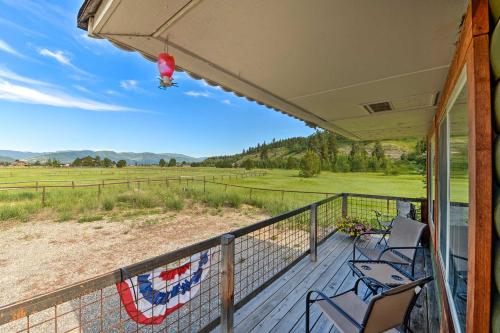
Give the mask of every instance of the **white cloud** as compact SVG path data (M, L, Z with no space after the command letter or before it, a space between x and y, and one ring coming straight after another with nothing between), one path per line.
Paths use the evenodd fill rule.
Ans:
M209 92L205 91L188 91L184 93L185 95L193 97L201 97L210 98L212 96Z
M120 80L120 85L123 89L128 90L137 90L138 88L138 81L134 80L122 80L121 82Z
M16 102L51 106L55 107L74 108L92 111L123 112L142 112L139 110L118 105L105 103L83 98L68 95L60 91L45 91L15 84L5 80L0 79L0 100L4 100Z
M52 86L50 83L45 82L29 78L19 75L0 65L0 78L2 78L33 85Z
M39 51L40 55L53 58L54 59L60 63L64 65L71 65L71 62L69 58L63 51L59 50L55 51L51 51L45 48L44 48L40 50Z
M221 101L223 102L221 103L228 105L232 105L231 101L227 99L225 99Z
M88 76L92 76L91 74L79 68L72 63L70 58L68 54L65 52L61 50L52 51L46 48L43 48L39 50L39 54L46 57L52 58L61 64L65 66L67 66L71 68L75 71L81 74Z
M24 57L19 53L12 47L9 44L4 41L0 39L0 51L1 51L14 55L18 57Z

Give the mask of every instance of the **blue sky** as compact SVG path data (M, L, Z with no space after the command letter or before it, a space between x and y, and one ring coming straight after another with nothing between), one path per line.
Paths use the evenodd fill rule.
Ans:
M205 156L239 152L244 148L264 141L295 136L309 135L313 132L301 122L221 90L192 79L181 73L173 74L180 87L166 90L158 89L156 64L149 62L137 54L119 50L106 41L88 38L84 32L76 27L76 14L83 0L52 1L34 0L0 0L0 149L31 151L48 151L78 149L109 149L119 151L177 152L195 156Z

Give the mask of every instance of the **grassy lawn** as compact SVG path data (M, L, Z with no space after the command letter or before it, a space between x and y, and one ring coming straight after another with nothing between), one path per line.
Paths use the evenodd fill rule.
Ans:
M181 182L175 180L137 184L111 185L101 186L100 196L96 186L80 188L46 188L45 205L42 205L42 189L0 190L0 221L11 220L25 221L34 220L48 220L61 221L72 220L82 223L108 218L114 220L133 215L148 215L151 210L177 211L193 203L200 203L216 209L227 207L236 208L246 204L263 210L266 214L274 215L323 199L325 195L262 191L208 183L188 181L184 178ZM205 175L207 180L212 180L212 176L219 177L214 181L265 189L327 192L332 193L343 192L419 198L425 197L425 189L422 175L414 174L387 176L382 173L342 173L322 172L319 176L310 178L300 178L297 170L265 170L266 175L246 178L225 177L222 181L220 176L246 172L242 169L128 167L123 169L29 168L0 168L0 187L13 186L5 183L17 181L27 181L24 186L33 186L35 181L39 181L39 186L48 185L71 185L72 180L77 185L117 181L149 178L154 179L181 176L197 176L201 180ZM465 202L467 197L467 179L452 179L452 200Z
M158 167L140 167L112 168L57 168L35 167L0 167L0 187L10 185L7 183L18 182L29 182L24 184L27 186L33 186L35 181L39 181L39 185L54 185L54 183L67 185L74 181L76 185L94 183L104 180L118 180L152 178L171 176L222 175L247 172L243 169L227 169L205 168L177 167L162 168ZM13 184L12 186L24 185L22 184Z
M321 172L320 176L309 178L302 178L298 176L298 171L294 170L269 170L267 175L262 177L248 178L233 180L228 182L235 184L256 187L305 191L313 191L338 193L345 192L365 194L371 194L417 198L425 196L424 177L416 174L409 175L387 176L382 173L343 173Z

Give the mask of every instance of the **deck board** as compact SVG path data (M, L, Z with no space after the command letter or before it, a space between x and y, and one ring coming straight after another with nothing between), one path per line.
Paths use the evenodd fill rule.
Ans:
M282 276L236 312L234 318L235 332L305 332L305 294L312 289L319 289L330 295L336 294L352 287L355 280L347 264L352 254L352 239L339 233L333 235L318 248L318 261L314 263L310 261L309 256L304 258ZM414 332L429 332L433 333L439 331L439 324L436 312L437 304L435 300L434 284L430 283L424 290L418 301L419 307L414 308L411 319L411 327ZM337 331L327 319L313 305L311 313L311 320L312 332L324 333ZM428 251L424 253L420 253L416 268L421 277L425 274L432 274L432 265ZM365 242L364 246L372 246L373 243ZM219 332L218 327L212 332Z

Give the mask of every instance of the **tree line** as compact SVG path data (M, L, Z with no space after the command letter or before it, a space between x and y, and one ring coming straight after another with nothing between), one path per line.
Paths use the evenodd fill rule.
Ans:
M327 131L318 131L308 137L300 137L281 140L274 140L270 143L265 143L247 149L236 155L211 157L204 161L192 166L209 166L222 168L241 167L248 169L261 168L300 169L303 175L316 174L322 170L338 172L383 172L387 174L397 174L403 172L424 172L426 160L426 145L424 140L418 140L412 152L402 154L400 160L394 160L386 156L385 151L380 141L370 142L364 142L350 141L342 137ZM271 156L273 152L280 149L285 149L284 157L277 157ZM339 146L349 146L348 152L341 152ZM369 153L367 148L369 144L371 148Z

